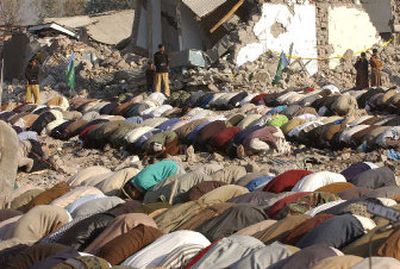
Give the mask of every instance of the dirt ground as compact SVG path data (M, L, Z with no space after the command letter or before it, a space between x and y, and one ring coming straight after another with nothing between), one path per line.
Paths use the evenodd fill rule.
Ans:
M232 159L217 153L201 152L196 152L196 163L188 163L185 155L171 156L170 158L180 161L186 168L193 165L200 165L215 162L228 166L233 164L245 166L249 172L264 170L274 174L278 174L291 169L308 169L312 171L328 171L339 172L354 163L362 161L367 161L384 164L397 168L395 162L388 160L386 156L386 151L382 150L367 153L359 152L350 149L346 149L341 151L324 150L309 148L303 145L292 144L292 151L289 155L281 156L261 156L257 155L240 159ZM20 171L17 177L17 185L23 186L28 184L44 188L50 187L58 182L63 181L75 174L78 170L92 166L102 166L114 171L130 166L140 168L147 164L144 160L137 161L137 156L131 156L127 152L114 149L110 147L106 147L104 151L95 149L84 149L77 137L69 141L61 141L48 137L44 137L44 142L48 145L49 149L50 155L57 167L33 173L27 173ZM397 175L400 175L399 170L397 169Z

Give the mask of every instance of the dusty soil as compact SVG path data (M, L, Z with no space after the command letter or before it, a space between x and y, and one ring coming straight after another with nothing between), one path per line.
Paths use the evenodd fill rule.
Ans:
M195 165L201 165L206 163L215 162L222 163L225 167L232 164L245 166L249 172L262 170L266 170L271 173L278 174L291 169L308 169L312 171L320 171L325 170L339 172L353 163L361 161L367 161L384 164L397 168L396 163L386 158L386 151L380 150L368 153L359 152L349 149L338 151L324 150L309 148L303 145L298 145L292 144L293 148L291 154L284 156L260 156L256 155L242 159L231 159L218 153L200 152L196 152L197 161L193 164L187 162L185 155L174 156L170 157L183 163L184 167ZM95 149L86 149L82 147L77 137L69 141L61 141L53 139L49 137L43 137L45 143L48 145L51 158L58 167L30 174L22 172L18 172L17 183L20 187L29 184L45 188L50 187L59 182L67 179L73 175L80 169L92 166L104 166L114 171L122 168L131 166L139 168L148 163L141 161L135 162L135 156L131 156L126 152L107 147L103 151ZM399 176L400 170L396 169Z

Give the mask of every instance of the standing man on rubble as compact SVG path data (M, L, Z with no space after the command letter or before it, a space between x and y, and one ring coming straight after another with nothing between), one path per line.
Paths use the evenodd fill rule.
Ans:
M38 104L40 100L39 91L40 91L39 84L39 64L37 59L33 58L29 63L27 67L25 72L25 76L27 80L26 99L26 103L31 103ZM33 103L32 97L34 98L34 102Z
M358 56L356 63L354 64L354 68L355 68L357 73L356 78L356 89L358 90L362 90L368 88L369 88L369 63L365 52L362 52L360 56L359 58Z
M374 87L378 87L382 86L381 75L381 71L383 68L383 63L379 57L377 49L373 49L373 55L372 55L370 60L371 70L371 86Z
M154 54L154 64L156 68L155 85L156 83L156 92L161 92L161 83L163 82L165 93L165 94L168 98L170 96L169 79L169 61L168 56L165 51L165 47L162 43L159 46L159 51Z

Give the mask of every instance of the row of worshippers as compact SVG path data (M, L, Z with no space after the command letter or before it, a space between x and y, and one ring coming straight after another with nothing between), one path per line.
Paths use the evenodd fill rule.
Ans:
M367 162L355 163L341 172L296 170L289 170L276 176L269 173L267 166L256 172L249 173L243 166L224 167L218 164L201 165L184 168L182 163L170 160L164 160L128 174L97 167L83 169L66 182L62 182L46 190L30 186L23 187L14 191L7 209L0 209L0 268L9 268L185 268L249 268L253 266L264 268L339 268L354 269L364 268L369 262L368 256L372 255L371 264L378 268L399 268L400 250L397 244L400 234L396 229L383 230L390 222L367 211L368 204L398 209L400 190L394 173L390 168ZM126 200L125 196L134 194L125 185L130 185L142 194L134 200Z

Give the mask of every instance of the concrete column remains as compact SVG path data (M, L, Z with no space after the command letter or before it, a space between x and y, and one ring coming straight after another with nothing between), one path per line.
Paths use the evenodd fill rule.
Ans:
M316 26L317 32L317 48L318 58L323 59L329 57L331 51L329 43L328 22L328 3L320 2L316 2L316 20L317 28ZM319 70L325 70L329 68L329 60L320 60L318 62Z
M149 53L149 57L153 57L152 56L158 49L158 45L162 43L162 34L161 11L161 0L148 0L149 4L148 25L149 25L148 30L149 31L148 36L149 46L148 44Z

